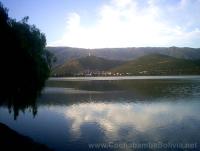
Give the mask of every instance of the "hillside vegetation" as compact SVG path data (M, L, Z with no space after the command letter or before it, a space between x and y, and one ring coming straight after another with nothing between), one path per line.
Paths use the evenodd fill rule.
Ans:
M110 69L118 66L122 64L123 62L124 61L110 60L94 56L88 56L81 58L77 59L73 59L65 62L65 63L60 66L54 68L53 73L53 75L62 76L71 76L78 73L87 71L89 72L106 71Z
M200 74L200 61L198 60L192 60L180 59L164 55L158 54L149 54L130 61L124 61L110 60L94 56L89 56L77 59L73 59L69 61L66 61L64 64L54 68L53 73L53 75L58 76L73 76L82 73L83 76L89 73L100 72L105 71L111 73L108 75L196 75Z
M129 61L126 63L122 65L112 69L110 70L115 73L117 72L120 73L129 73L132 75L183 75L200 74L200 68L199 61L195 61L183 59L179 59L164 55L156 54L150 54L152 55L147 55L131 61Z

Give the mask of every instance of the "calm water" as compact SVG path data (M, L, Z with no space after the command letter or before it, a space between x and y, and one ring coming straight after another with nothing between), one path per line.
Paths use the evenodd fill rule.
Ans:
M37 101L37 112L34 117L30 108L20 112L15 121L12 113L4 106L0 106L0 122L4 123L13 129L22 134L30 137L36 141L45 144L58 151L73 150L142 150L141 145L162 145L162 148L149 146L143 146L143 150L187 150L184 145L189 145L190 150L200 150L200 76L187 76L177 77L173 76L171 77L134 77L110 78L52 78L47 82L46 87ZM104 146L99 148L92 145L102 145L102 142ZM174 147L169 145L180 145Z

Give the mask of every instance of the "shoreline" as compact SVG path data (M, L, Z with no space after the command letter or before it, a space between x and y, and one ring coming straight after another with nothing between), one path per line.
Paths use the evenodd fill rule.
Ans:
M146 80L167 79L185 79L198 78L199 80L200 76L200 75L178 75L174 76L168 75L170 76L106 76L92 77L94 76L86 77L51 77L46 81L61 81L70 80L74 81L81 80Z
M24 136L18 133L10 128L6 125L2 123L0 123L0 145L2 149L11 150L21 150L38 151L54 151L46 146L47 145L41 144L36 142L30 138L26 136Z

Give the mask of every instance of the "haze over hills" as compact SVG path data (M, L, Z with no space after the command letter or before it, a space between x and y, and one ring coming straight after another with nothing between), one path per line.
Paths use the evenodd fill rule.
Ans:
M200 59L200 48L196 48L182 47L183 48L177 47L140 47L120 48L112 48L92 49L73 48L71 47L47 47L47 49L55 55L57 59L57 61L54 65L54 66L58 66L64 64L65 62L70 60L88 56L90 54L94 56L103 58L111 60L121 60L125 61L129 60L133 60L139 57L144 56L149 54L153 54L157 53L158 54L167 55L172 57L185 59L194 60Z

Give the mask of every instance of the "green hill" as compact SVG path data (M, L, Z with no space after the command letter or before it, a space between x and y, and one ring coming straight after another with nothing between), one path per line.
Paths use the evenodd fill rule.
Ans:
M119 76L120 75L199 75L200 73L200 61L198 60L192 60L180 59L172 57L166 55L156 54L150 54L140 57L137 59L130 61L124 61L110 60L94 56L88 56L76 59L72 59L59 66L55 67L52 72L53 77L54 76L72 76L77 75L81 73L85 73L82 75L87 75L87 73L95 73L105 71L112 72L113 74L111 75L116 75L117 72Z
M110 71L114 73L128 73L131 75L191 75L200 74L200 66L199 61L195 61L183 59L179 59L164 55L156 54L151 54L149 55L143 56L138 58L138 59L133 60L112 69Z
M71 76L75 74L77 74L81 72L92 71L90 72L99 71L106 71L110 69L118 66L122 64L123 62L124 61L110 60L109 60L102 58L94 56L87 56L78 59L74 59L67 61L63 64L59 66L54 68L52 74L58 76Z

